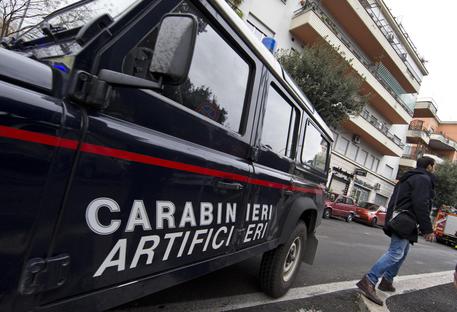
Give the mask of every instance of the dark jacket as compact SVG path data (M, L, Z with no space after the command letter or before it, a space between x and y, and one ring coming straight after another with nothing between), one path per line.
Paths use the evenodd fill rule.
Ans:
M400 179L395 187L388 206L386 217L386 222L384 228L386 235L391 236L392 234L391 230L389 229L387 220L390 220L395 207L400 210L410 210L416 218L416 222L419 226L421 233L428 234L433 232L431 221L429 216L432 204L432 200L434 196L434 183L435 179L434 175L421 168L417 168L417 169L406 172ZM412 243L419 241L418 240L418 232L417 229L406 238ZM397 197L397 203L394 202Z

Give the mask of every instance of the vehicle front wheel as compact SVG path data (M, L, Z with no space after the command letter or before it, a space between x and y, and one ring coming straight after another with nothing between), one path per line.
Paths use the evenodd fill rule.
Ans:
M325 208L323 215L324 220L325 219L329 219L331 217L332 213L330 208Z
M349 223L353 221L353 214L349 214L345 219L345 221Z
M375 227L376 225L377 227L377 218L376 217L372 219L371 222L371 226Z
M259 276L260 282L260 288L268 295L274 298L277 298L285 294L291 286L297 275L303 257L305 244L307 237L307 228L304 222L300 221L297 225L286 243L277 247L276 249L264 253L261 264Z

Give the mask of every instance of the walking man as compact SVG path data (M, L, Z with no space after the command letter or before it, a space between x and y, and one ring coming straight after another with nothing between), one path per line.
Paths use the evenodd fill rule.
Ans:
M383 229L386 235L390 236L391 240L389 248L385 254L378 259L371 269L356 285L367 298L379 305L383 305L383 301L377 296L375 287L381 277L383 277L378 288L383 291L395 292L393 281L405 259L409 250L409 245L418 241L418 231L417 227L408 235L401 237L392 231L388 224L388 220L392 217L394 210L408 210L414 215L420 231L424 236L427 241L434 241L434 236L430 216L431 202L434 195L434 182L435 160L429 157L422 157L417 160L416 169L405 173L400 179L395 188L388 206L386 217L386 221Z

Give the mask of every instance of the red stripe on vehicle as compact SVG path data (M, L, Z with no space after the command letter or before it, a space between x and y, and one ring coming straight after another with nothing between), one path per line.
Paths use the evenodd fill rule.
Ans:
M205 175L217 177L230 179L243 182L248 182L248 177L236 174L188 164L158 158L146 155L107 147L84 143L82 147L83 152L105 156L113 157L130 161L174 169Z
M227 179L272 188L290 190L305 193L321 194L324 192L319 188L305 188L278 183L266 180L249 178L249 177L233 173L182 163L154 157L147 155L87 143L83 143L81 147L82 152L140 163L199 174ZM78 141L72 140L25 130L18 129L4 126L0 126L0 137L2 137L51 146L60 147L73 150L76 150L78 146Z
M14 128L3 126L0 125L0 136L13 139L36 143L40 144L65 148L74 150L78 147L78 142L74 140L65 139L58 137L25 130L22 130Z

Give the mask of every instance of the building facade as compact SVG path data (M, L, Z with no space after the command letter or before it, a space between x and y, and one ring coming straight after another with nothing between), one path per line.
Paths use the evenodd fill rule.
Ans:
M275 37L278 49L289 49L302 50L305 45L320 41L337 48L343 58L350 59L354 72L365 79L361 93L370 94L369 103L361 115L352 117L339 128L334 130L334 143L331 161L331 173L328 187L333 192L352 195L358 201L366 200L386 205L393 189L400 161L406 142L406 134L408 126L412 120L417 95L424 75L428 73L414 45L402 26L398 24L382 0L244 0L239 8L243 19L260 40L265 37Z
M406 144L403 155L400 161L399 175L408 170L416 166L416 159L422 156L429 156L433 158L439 163L445 161L449 161L453 162L457 161L457 122L453 121L441 121L437 115L437 106L433 99L419 99L416 105L413 119L409 125L406 138Z

